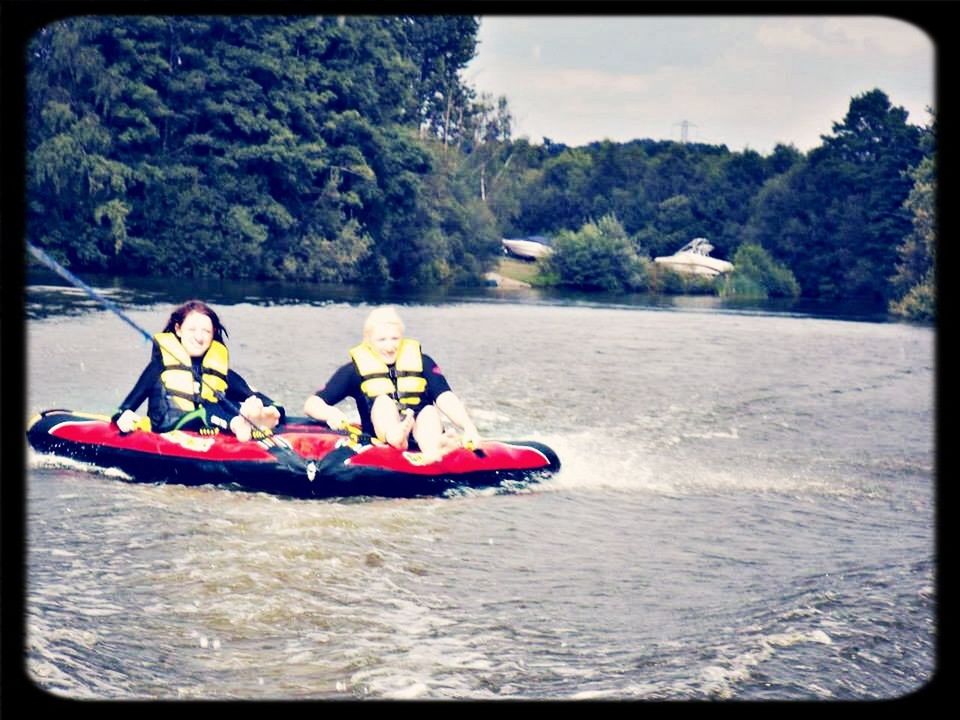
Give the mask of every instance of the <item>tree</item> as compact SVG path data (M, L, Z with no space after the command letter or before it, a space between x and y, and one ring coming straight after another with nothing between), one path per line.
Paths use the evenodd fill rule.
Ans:
M472 89L461 81L459 73L473 59L476 49L476 39L480 24L480 18L466 15L440 16L411 15L398 18L403 40L401 50L417 68L412 102L407 109L416 122L422 138L428 136L441 139L444 145L461 143L465 138L474 94Z
M758 245L751 243L744 243L737 250L733 257L734 270L723 279L719 292L720 296L733 297L763 298L774 297L797 297L800 293L800 288L792 272L787 268L773 259L768 252Z
M132 209L126 192L135 174L135 170L117 157L115 135L105 123L97 106L98 90L103 87L107 61L100 49L89 42L99 32L96 21L79 19L68 25L53 25L42 30L31 44L28 59L28 70L33 80L27 108L28 145L27 166L27 183L30 194L27 216L27 233L39 245L48 247L64 264L104 270L121 250L128 237L128 216ZM87 98L77 103L65 87L80 86L87 89Z
M545 262L542 274L550 284L594 291L601 290L611 292L640 291L646 289L648 283L646 267L636 253L622 226L615 216L608 215L595 222L587 222L577 232L563 231L554 239L554 251Z
M577 148L566 150L545 160L540 170L527 177L521 190L520 215L523 219L523 229L532 233L552 234L566 228L579 227L590 220L590 189L593 177L593 158L586 149Z
M886 279L893 272L897 246L910 229L909 213L902 207L912 185L905 172L921 160L920 128L906 124L907 111L893 106L882 91L874 90L852 99L843 123L834 123L832 136L825 136L823 145L811 151L805 161L778 178L758 198L746 237L761 243L776 259L792 269L805 294L828 299L859 297L882 302L891 292Z
M464 279L494 257L497 249L485 241L460 254L442 229L449 226L426 191L434 160L417 134L421 122L435 123L440 106L428 100L439 87L469 111L469 90L459 83L457 73L472 56L477 25L473 18L416 16L163 16L73 17L48 26L31 42L28 81L28 230L33 238L76 268L165 275L259 277L333 281L402 281L462 256L464 263L436 277ZM445 142L466 120L446 113L441 137ZM477 224L478 237L487 238L483 214L467 213Z
M891 281L894 288L894 296L890 304L890 311L897 315L919 320L934 320L936 315L935 278L937 227L935 199L936 190L935 162L933 156L927 156L911 173L915 185L904 205L913 215L913 229L898 248L899 261L896 267L896 272Z

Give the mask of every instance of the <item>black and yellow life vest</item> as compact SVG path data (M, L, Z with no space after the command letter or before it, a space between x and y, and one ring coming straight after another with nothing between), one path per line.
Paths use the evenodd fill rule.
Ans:
M229 356L227 348L221 342L214 340L201 361L201 381L197 382L194 378L191 358L175 333L165 332L154 336L160 349L164 368L160 376L165 391L174 407L187 412L194 410L201 399L215 404L218 400L218 393L226 392Z
M379 355L364 343L351 348L349 353L361 378L361 391L371 400L383 395L389 395L403 407L415 408L420 405L427 383L423 373L423 358L419 341L405 338L400 341L393 374Z

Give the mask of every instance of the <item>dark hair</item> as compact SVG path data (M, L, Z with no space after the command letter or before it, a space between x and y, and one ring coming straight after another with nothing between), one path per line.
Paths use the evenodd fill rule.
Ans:
M174 332L176 325L182 324L187 315L193 312L197 312L205 315L209 317L212 323L213 329L213 339L222 342L227 335L227 331L225 327L221 322L215 311L202 301L198 300L189 300L178 307L172 312L163 332Z

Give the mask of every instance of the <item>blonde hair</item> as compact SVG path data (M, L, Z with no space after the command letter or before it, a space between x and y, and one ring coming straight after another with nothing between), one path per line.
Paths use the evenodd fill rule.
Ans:
M383 306L372 309L365 321L363 328L363 336L365 340L368 339L375 328L381 325L394 325L398 326L402 335L405 329L404 324L395 307L391 306Z

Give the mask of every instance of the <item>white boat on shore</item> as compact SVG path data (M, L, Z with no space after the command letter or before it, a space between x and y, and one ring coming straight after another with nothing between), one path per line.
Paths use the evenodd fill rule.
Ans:
M655 257L653 261L678 272L713 277L723 273L731 272L734 268L733 264L727 261L711 257L710 252L714 249L707 238L695 238L681 248L672 255Z
M549 245L542 241L531 237L524 239L510 239L504 238L501 240L503 248L507 254L526 260L539 260L551 254L553 250Z

